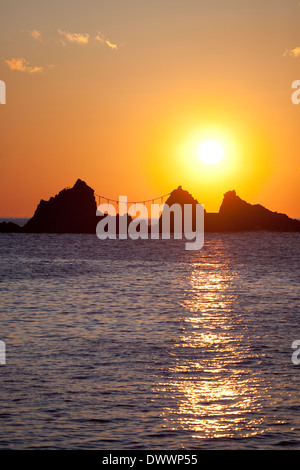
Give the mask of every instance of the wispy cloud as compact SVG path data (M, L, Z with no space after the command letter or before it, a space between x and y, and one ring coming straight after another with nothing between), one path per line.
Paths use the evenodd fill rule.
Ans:
M32 65L23 57L13 57L9 59L4 59L4 61L7 65L11 71L17 71L29 74L37 74L53 68L55 65L40 66ZM91 38L90 33L72 33L65 30L57 29L59 36L60 43L64 45L64 46L68 43L72 43L80 45L88 45ZM112 50L116 50L123 46L124 44L119 45L109 40L109 39L99 32L95 35L97 36L92 36L93 41L97 41L106 46ZM34 29L29 31L30 36L35 40L41 42L43 36L41 30ZM299 56L300 54L300 47L299 50ZM50 42L51 40L54 38L50 38Z
M284 52L284 56L290 56L296 58L300 57L300 46L296 47L295 48L290 50L286 49L285 54Z
M118 46L116 44L112 43L108 40L105 41L108 47L112 49L118 49Z
M24 58L13 58L9 59L6 59L5 62L8 66L10 70L23 72L31 74L38 73L42 72L44 69L44 67L38 66L33 66L29 65L29 62Z
M95 39L103 44L105 44L110 48L114 50L117 50L119 46L118 45L113 43L109 40L102 34L101 33L97 33Z
M89 34L75 33L71 33L67 31L63 31L59 29L58 28L58 32L61 37L61 42L64 46L66 43L66 41L70 43L74 43L82 45L84 45L88 44L89 40Z
M41 32L35 29L34 29L31 31L30 32L31 37L35 39L36 40L40 40L41 38Z

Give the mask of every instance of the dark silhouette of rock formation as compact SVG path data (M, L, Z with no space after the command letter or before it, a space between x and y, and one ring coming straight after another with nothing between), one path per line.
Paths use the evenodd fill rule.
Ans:
M178 186L178 188L172 191L166 202L166 204L170 206L174 204L179 204L182 208L183 210L184 204L190 204L194 206L198 205L198 201L186 190L182 190L182 186Z
M22 227L19 225L12 222L4 222L0 223L0 233L11 233L22 232Z
M286 215L277 212L273 212L258 204L254 205L248 203L237 196L235 190L229 191L225 194L218 214L220 226L222 230L231 231L267 230L276 231L300 231L300 221L290 218Z
M33 216L23 228L11 222L0 223L0 232L41 233L88 233L95 234L97 222L107 215L96 215L96 204L94 190L83 181L78 179L72 188L62 190L55 197L51 197L48 201L41 200ZM237 196L235 191L228 191L224 196L220 209L218 213L209 213L204 210L204 227L206 232L243 231L263 230L274 231L285 231L300 232L300 221L290 218L286 215L271 211L260 205L251 205ZM193 232L196 226L195 222L196 206L199 202L189 193L180 186L170 194L166 202L170 206L177 204L181 205L182 217L184 217L184 204L191 204L193 213ZM170 231L174 232L174 216L171 210L170 217ZM117 214L116 226L119 233L119 216ZM162 217L159 221L159 230L162 231ZM126 215L128 225L132 219L129 215Z
M27 223L24 227L24 232L51 233L95 233L96 220L96 203L93 189L88 186L84 181L78 179L73 187L69 189L64 189L58 193L55 197L51 197L49 201L41 200L36 210L34 215Z
M237 196L235 190L227 192L224 196L220 209L218 213L209 213L204 210L204 228L205 232L242 231L264 230L273 231L291 231L300 232L300 221L290 218L286 215L271 211L260 205L253 205L248 203ZM184 204L192 204L193 210L198 202L191 194L179 187L173 191L166 202L169 206L173 204L179 204L182 208L182 214L184 214ZM171 221L170 228L171 234L174 230L174 217L171 212ZM162 226L161 221L162 217L160 217L160 233ZM193 230L195 230L195 219L193 221ZM193 211L193 220L196 212Z
M166 201L166 205L170 207L174 204L178 204L181 208L182 216L181 224L182 222L182 227L184 227L184 205L187 204L192 205L192 230L195 231L196 229L196 219L195 221L196 213L196 205L200 203L187 191L182 189L182 186L178 186L178 188L172 191L170 195ZM174 214L172 211L170 214L170 232L173 233L174 231ZM160 234L162 231L162 214L159 219L159 228Z

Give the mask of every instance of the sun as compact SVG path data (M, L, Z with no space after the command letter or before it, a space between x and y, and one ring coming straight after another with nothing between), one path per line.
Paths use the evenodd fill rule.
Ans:
M209 165L215 164L221 161L223 157L224 153L223 147L218 142L214 141L204 141L206 142L202 143L198 150L198 155L201 161L206 164L211 164Z

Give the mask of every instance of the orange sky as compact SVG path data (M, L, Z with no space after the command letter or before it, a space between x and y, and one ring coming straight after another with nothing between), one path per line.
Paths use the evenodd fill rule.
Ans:
M300 217L300 141L299 137L300 107L291 102L291 83L300 77L300 37L299 29L300 7L297 1L287 0L259 1L227 0L120 1L79 0L50 2L11 0L1 9L0 78L6 82L6 105L0 105L1 133L0 168L0 216L31 216L41 198L47 199L65 187L73 185L77 178L84 179L96 192L116 199L121 195L127 195L129 200L142 200L168 193L179 185L188 190L210 211L218 211L224 192L235 188L239 196L251 203L260 203L272 210L286 213L292 217ZM216 140L223 145L224 158L218 165L206 165L198 159L197 150L204 140Z

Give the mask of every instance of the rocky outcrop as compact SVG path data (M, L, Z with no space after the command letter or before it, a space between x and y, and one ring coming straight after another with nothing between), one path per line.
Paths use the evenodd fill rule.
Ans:
M290 218L286 215L277 212L273 212L258 204L254 205L248 203L237 196L235 190L231 191L228 191L224 196L218 215L220 227L221 230L232 231L266 230L275 231L300 231L300 221Z
M170 195L166 201L166 204L169 208L173 205L178 204L181 208L182 218L181 223L184 228L184 205L187 204L192 205L192 230L195 231L196 229L196 205L200 203L187 191L181 188L183 187L178 185L178 188L172 191ZM172 211L170 214L170 232L173 233L174 231L174 214ZM162 232L162 222L163 212L159 219L159 231ZM163 209L166 210L168 209Z
M204 228L205 232L242 231L264 230L273 231L291 231L300 232L300 221L290 218L286 215L271 211L260 205L252 205L241 199L234 190L229 191L225 194L220 208L218 213L209 213L204 210ZM182 214L184 214L184 204L192 204L193 208L193 230L195 230L195 207L198 202L191 194L179 187L173 191L166 202L170 206L173 204L179 204L182 208ZM171 212L171 232L174 232L174 217ZM160 232L162 231L161 216L160 218Z
M96 204L94 190L83 181L78 179L72 188L67 188L59 192L55 197L51 197L48 201L41 200L33 216L23 228L11 222L4 222L0 224L0 232L55 233L88 233L95 234L97 222L106 216L96 216ZM224 196L220 209L218 213L209 213L204 210L204 228L206 232L241 231L248 231L259 230L300 232L300 221L290 218L286 215L271 211L260 205L252 205L243 200L233 191L228 191ZM170 194L166 202L169 207L175 204L180 204L182 212L182 228L184 215L184 204L192 204L193 223L192 228L195 232L196 224L196 206L199 202L189 193L180 186ZM170 231L174 233L174 214L170 210ZM116 232L119 233L119 217L117 214L116 223ZM162 232L162 216L159 220L159 231ZM132 220L131 216L126 215L128 225Z
M58 193L55 197L51 197L49 201L41 200L33 216L24 227L24 232L45 233L95 233L96 221L96 203L93 189L88 186L84 181L78 179L73 187L64 189Z
M166 204L170 206L174 204L179 204L182 208L183 209L184 208L184 204L190 204L194 206L198 203L197 199L196 199L186 190L182 189L182 186L178 186L178 188L172 191L170 195L166 201Z
M1 222L0 225L0 233L15 233L22 232L22 227L12 222Z

